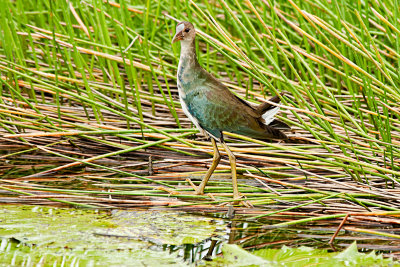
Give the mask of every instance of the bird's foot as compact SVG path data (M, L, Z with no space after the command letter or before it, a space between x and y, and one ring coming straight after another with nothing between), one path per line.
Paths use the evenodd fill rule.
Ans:
M254 207L251 203L251 202L245 200L246 197L242 195L238 195L240 196L234 196L234 200L233 204L236 205L244 206L248 208L252 208Z
M197 195L204 195L204 190L201 190L200 187L196 186L188 177L186 180L191 186L193 188Z
M210 193L207 193L208 198L209 197L214 201L216 201L215 197Z
M204 195L204 191L200 190L200 188L193 183L188 177L186 180L191 186L194 190L196 195ZM216 200L214 196L210 193L208 193L207 196L209 196L212 200Z
M172 189L160 186L155 189L161 190L167 192L171 195L177 195L181 194L180 192L173 190Z
M254 208L254 207L251 202L243 200L239 202L239 205L242 205L248 208Z
M201 192L199 188L199 187L196 186L191 180L192 179L187 178L186 181L187 182L189 183L192 188L193 188L197 195L203 195L204 193L205 192Z
M242 197L237 199L235 198L233 201L225 202L219 204L216 206L228 206L232 205L237 206L243 206L247 208L251 208L255 207L251 204L251 202L244 200Z

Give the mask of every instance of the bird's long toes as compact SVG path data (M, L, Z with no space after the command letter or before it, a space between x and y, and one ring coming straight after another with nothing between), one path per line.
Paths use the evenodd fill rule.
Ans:
M234 196L234 205L244 206L248 208L252 208L254 207L251 202L247 201L245 196L241 195L237 196Z
M191 180L192 179L187 178L186 180L194 190L196 195L204 195L204 191L201 191L200 188L195 185Z
M250 208L254 208L254 207L251 202L245 200L241 200L239 203L239 205L246 206L244 207Z
M196 196L197 195L204 195L204 191L198 190L200 189L195 189Z

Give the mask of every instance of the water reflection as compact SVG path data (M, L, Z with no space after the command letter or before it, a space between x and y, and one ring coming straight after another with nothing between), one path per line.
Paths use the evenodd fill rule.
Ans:
M225 213L210 214L211 217L223 218L226 224L225 234L211 237L204 240L196 244L187 244L179 246L165 245L164 249L171 252L177 252L187 263L194 263L203 260L210 260L222 254L222 246L226 243L239 245L249 251L253 251L259 249L272 248L279 249L284 245L292 247L306 246L314 248L325 249L329 252L337 252L342 251L354 241L357 241L357 246L360 252L369 252L373 250L386 256L394 257L394 259L398 259L400 250L400 240L392 238L383 238L365 234L350 232L342 229L332 244L328 242L337 229L330 224L322 222L320 226L316 227L312 224L279 229L265 229L265 225L275 224L280 221L273 220L247 221L245 216L235 215L230 217Z

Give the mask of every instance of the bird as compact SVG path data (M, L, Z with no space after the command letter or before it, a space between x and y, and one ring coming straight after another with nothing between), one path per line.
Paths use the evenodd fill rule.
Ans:
M221 157L217 144L220 143L228 155L231 168L231 172L233 191L233 199L237 200L241 197L239 192L237 183L236 158L224 140L223 131L247 136L253 138L262 140L279 139L286 140L287 136L280 130L291 128L285 123L274 118L279 109L280 96L274 96L268 101L277 104L275 105L265 102L255 106L238 97L234 94L223 84L199 64L196 53L195 45L196 31L192 23L185 21L180 21L176 27L176 34L173 36L172 43L180 41L181 45L180 55L177 72L177 84L180 103L185 114L203 135L210 137L213 148L213 159L211 165L199 186L191 185L199 196L203 194L207 183L220 161Z

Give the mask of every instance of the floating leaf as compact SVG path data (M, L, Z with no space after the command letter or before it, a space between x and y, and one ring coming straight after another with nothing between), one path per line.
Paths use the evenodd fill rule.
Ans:
M400 263L394 262L391 258L385 259L381 255L377 255L374 251L368 254L358 252L356 243L355 242L342 252L329 252L326 250L318 249L314 249L307 247L292 248L284 246L280 249L262 249L251 252L245 250L236 245L226 244L223 247L223 259L215 259L213 263L217 266L269 266L273 267L278 266L292 267L305 266L322 266L327 267L350 266L400 266Z
M1 239L0 250L0 263L12 263L17 266L30 262L31 265L41 264L48 266L62 264L72 264L79 263L83 266L111 266L163 265L183 266L187 265L177 253L169 253L160 249L162 245L179 245L187 243L195 244L218 233L222 233L224 221L170 211L116 211L108 212L89 210L83 210L25 206L21 207L8 206L0 208L0 219L1 223L0 232Z

